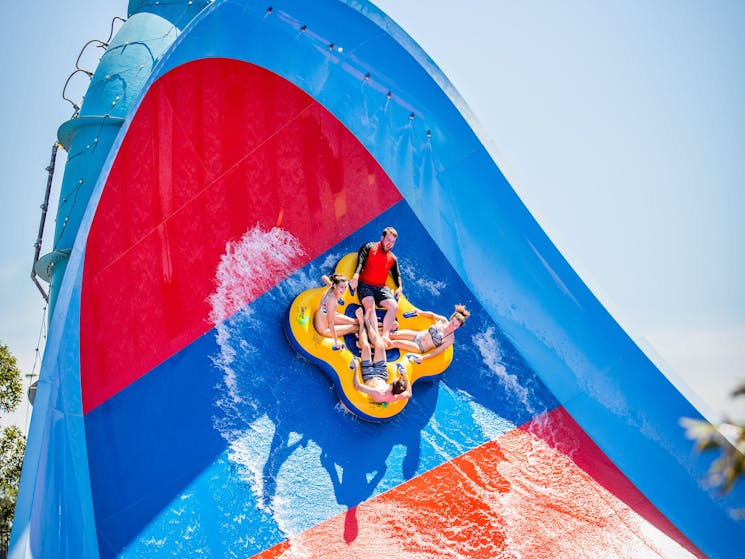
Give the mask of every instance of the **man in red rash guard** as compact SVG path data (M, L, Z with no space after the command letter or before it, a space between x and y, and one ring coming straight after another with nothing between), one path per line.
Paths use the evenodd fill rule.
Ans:
M396 257L391 251L397 239L398 234L394 228L386 227L383 231L380 241L367 243L361 247L358 253L358 260L355 272L349 283L350 290L359 289L358 297L365 310L372 309L377 305L386 310L383 321L381 336L386 343L390 342L389 332L393 324L398 307L397 299L402 294L402 282ZM397 288L394 293L385 285L389 272Z

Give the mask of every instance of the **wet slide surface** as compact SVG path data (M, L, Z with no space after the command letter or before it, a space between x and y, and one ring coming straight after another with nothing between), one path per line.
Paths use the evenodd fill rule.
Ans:
M209 59L186 64L165 75L150 88L130 126L109 174L88 239L81 297L81 373L94 512L102 557L212 556L492 557L501 555L651 557L696 554L695 548L641 496L566 414L455 273L386 174L365 149L330 113L289 82L254 65L233 60ZM473 316L458 333L454 361L440 381L416 383L412 401L398 417L384 425L368 424L342 410L325 374L295 354L282 333L283 315L296 293L318 284L341 256L378 237L384 226L394 225L400 234L397 248L408 298L419 306L447 314L455 303L466 303Z
M217 0L188 27L159 62L134 105L103 169L91 169L90 183L99 175L61 286L37 394L14 529L12 557L415 557L579 557L638 558L731 557L744 547L744 525L731 514L744 497L742 491L722 498L700 485L710 462L694 454L677 420L698 415L600 305L525 208L476 133L467 107L432 62L393 22L367 2L354 0L278 1L269 6L238 0ZM282 328L295 295L318 285L342 256L379 237L386 225L400 232L396 248L408 301L447 316L458 302L467 305L472 317L457 331L453 363L439 379L415 383L412 401L388 423L368 423L342 409L328 376L293 350ZM134 41L139 20L131 17L126 33Z

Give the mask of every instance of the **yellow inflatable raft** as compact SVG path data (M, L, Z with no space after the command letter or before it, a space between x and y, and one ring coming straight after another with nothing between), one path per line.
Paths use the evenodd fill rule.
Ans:
M359 355L355 334L346 335L343 349L333 349L333 340L322 336L315 330L313 316L327 287L323 286L304 291L297 296L290 306L285 325L289 341L298 352L320 368L331 378L341 402L350 411L363 419L376 422L386 420L397 414L406 406L408 398L390 403L379 403L355 389L352 374L359 374L359 366L354 364L354 357ZM418 364L407 358L405 352L396 349L387 351L388 383L397 378L399 367L403 367L412 385L419 379L431 379L441 374L451 364L453 351L452 346L435 357ZM401 329L426 330L434 321L419 315L411 316L417 309L402 295L398 301L399 309L396 318ZM336 310L354 318L354 312L360 305L357 295L353 295L347 289ZM350 253L343 257L336 266L335 272L351 279L357 260L357 253ZM391 289L396 289L389 275L388 284Z

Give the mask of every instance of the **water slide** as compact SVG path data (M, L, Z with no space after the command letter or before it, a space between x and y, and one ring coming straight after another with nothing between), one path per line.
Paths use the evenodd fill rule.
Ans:
M745 530L733 511L744 502L742 488L723 496L703 483L712 458L694 453L678 422L680 417L701 417L609 315L565 261L520 201L479 137L473 116L433 62L384 14L364 0L175 2L159 6L132 0L129 20L110 44L81 110L82 123L67 122L65 183L90 186L90 194L64 222L71 236L69 258L56 265L52 280L54 309L33 416L11 544L11 557L396 557L625 557L737 557L744 550ZM416 382L409 404L387 422L367 422L344 409L329 377L290 346L282 328L294 297L320 283L342 256L379 237L385 226L394 226L406 297L416 306L445 314L462 302L473 314L456 336L452 363L440 378Z

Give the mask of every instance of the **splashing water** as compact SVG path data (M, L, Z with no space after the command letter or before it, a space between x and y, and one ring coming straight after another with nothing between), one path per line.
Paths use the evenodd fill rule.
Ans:
M428 296L428 298L439 298L447 286L445 282L439 279L434 279L422 276L421 273L422 267L416 264L412 265L406 265L401 267L401 272L403 276L407 292L411 291L415 294ZM411 290L411 286L415 286L415 289Z
M288 347L276 346L276 336L268 333L281 328L280 316L294 296L306 289L319 286L321 275L331 273L341 254L330 254L299 269L298 263L305 254L299 241L288 232L277 228L266 231L257 226L247 231L239 241L228 243L215 275L216 287L209 300L216 333L217 352L211 356L212 364L223 372L213 421L216 429L228 444L227 460L237 482L250 490L254 507L273 518L279 531L289 536L301 532L308 518L298 518L298 508L293 505L295 489L286 485L280 472L302 471L308 461L317 461L320 450L300 434L293 432L292 420L277 410L277 401L293 409L303 405L302 383L313 380L296 374L305 366ZM330 480L322 477L314 481L319 487L306 484L305 492L327 495L333 491ZM341 507L334 502L329 502L330 511L320 506L318 522L338 513ZM300 389L287 394L284 380L292 377Z
M240 395L236 370L242 368L235 363L256 350L245 336L240 335L240 331L260 329L261 324L248 304L291 274L304 251L299 240L287 231L276 227L266 231L257 225L245 232L240 240L228 242L215 274L216 290L208 297L211 308L210 319L216 325L217 341L220 351L218 355L212 357L213 364L223 371L226 391L217 405L225 411L233 407L229 417L240 413L239 406L246 403ZM225 425L217 425L223 435L231 429ZM227 322L232 317L232 325Z
M493 326L489 326L485 331L475 334L472 338L474 344L478 349L481 355L482 361L490 373L494 375L509 393L514 396L523 407L531 413L535 411L530 400L530 391L525 386L521 385L516 375L508 373L502 362L502 355L499 343Z
M223 372L223 384L220 397L216 404L221 413L215 417L215 427L229 444L228 460L239 467L239 475L252 489L261 507L267 505L261 500L264 490L261 472L266 463L269 445L274 432L273 422L263 414L260 403L251 395L253 383L262 381L261 377L250 378L255 369L254 356L261 354L262 332L266 327L262 318L249 304L258 297L265 294L292 273L304 251L298 239L288 232L276 227L266 232L257 225L246 232L239 241L228 242L215 274L216 288L209 298L211 309L210 318L216 325L216 337L219 353L211 357L212 363Z
M268 231L264 231L257 225L245 233L239 241L229 241L226 246L226 252L222 257L216 273L216 291L208 298L211 306L210 320L215 324L222 322L257 297L268 290L290 274L297 266L298 259L305 254L300 241L290 233L280 228L275 227Z

